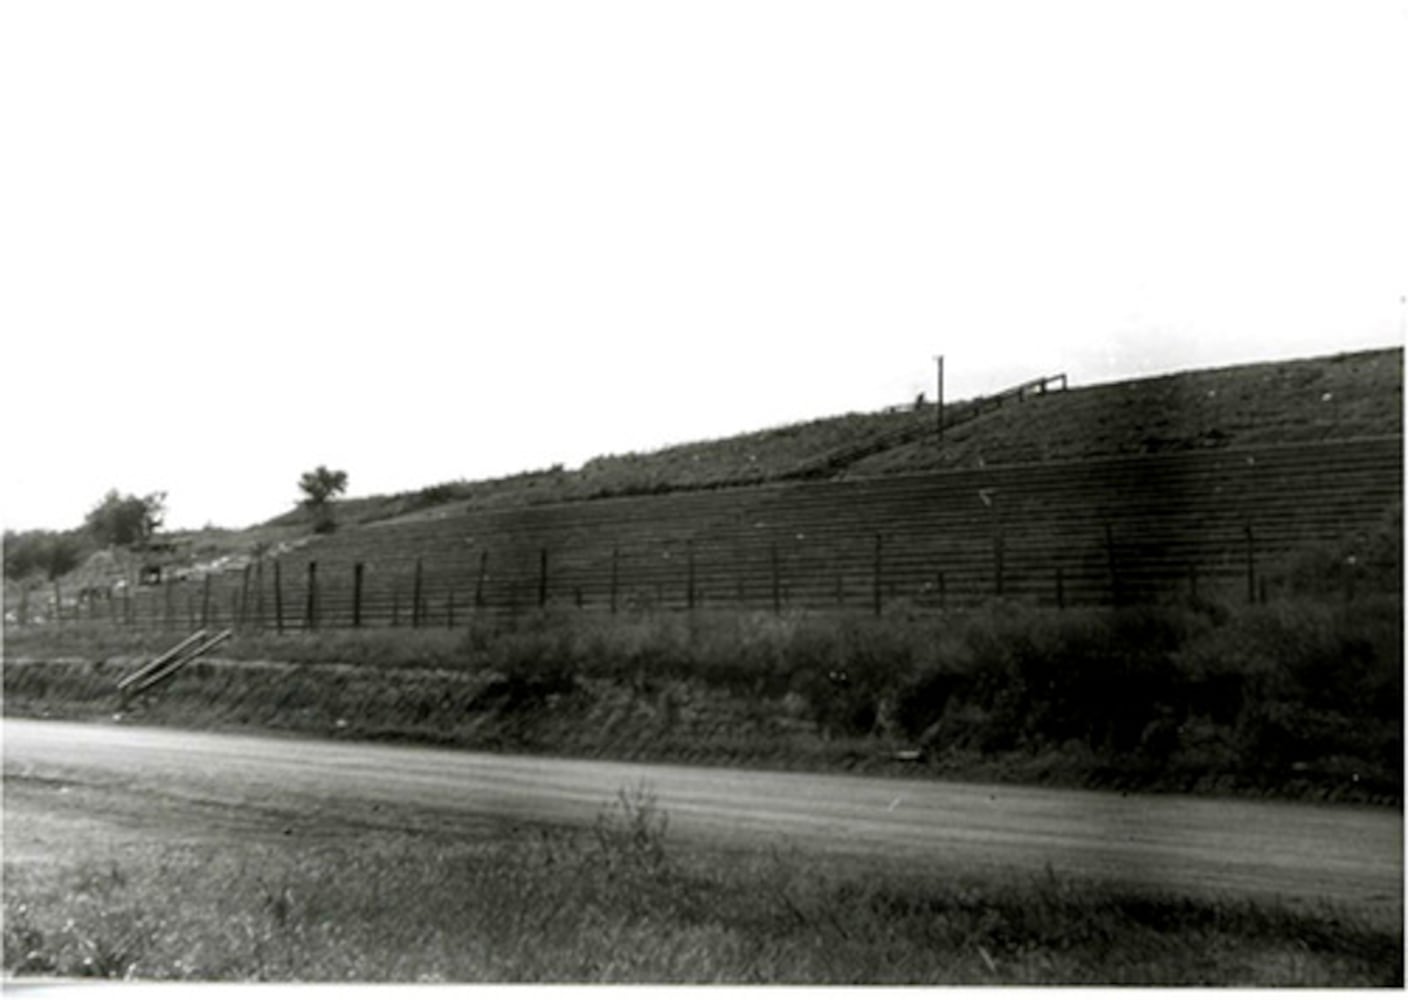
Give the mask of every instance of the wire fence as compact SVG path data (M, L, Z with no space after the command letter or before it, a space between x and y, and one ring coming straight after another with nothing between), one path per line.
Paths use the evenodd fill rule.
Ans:
M944 611L1002 598L1057 608L1128 604L1187 597L1255 602L1274 596L1288 559L1308 549L1371 535L1403 493L1401 438L1302 446L1104 460L547 505L410 524L348 529L276 559L261 559L198 577L126 580L108 587L27 589L7 605L7 621L21 626L90 620L133 627L303 630L374 627L457 628L477 619L498 620L545 609L608 615L635 611L758 610ZM1366 549L1356 571L1341 573L1347 597L1376 554Z

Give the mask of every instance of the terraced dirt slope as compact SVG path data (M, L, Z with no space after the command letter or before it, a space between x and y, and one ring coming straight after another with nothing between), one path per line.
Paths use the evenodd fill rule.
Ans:
M900 472L1125 455L1157 454L1200 449L1302 443L1402 433L1402 349L1392 349L1311 359L1187 372L1163 377L1106 384L1025 398L947 432L941 446L931 438L899 446L855 462L846 472L855 475L881 475Z
M951 428L937 441L935 406L899 407L877 413L853 413L713 440L593 459L578 470L547 469L492 480L441 484L415 493L342 501L338 506L341 523L354 524L405 516L436 517L470 508L496 507L778 482L821 467L833 474L866 475L1196 449L1301 442L1402 433L1402 348L1216 369L1025 396L1022 401L964 400L950 403L945 410ZM280 524L295 524L307 517L296 511L275 520Z
M589 606L870 606L905 599L932 606L969 602L999 594L1052 602L1093 603L1154 597L1181 589L1255 592L1294 548L1366 542L1397 514L1401 549L1402 349L1207 371L1012 399L946 432L866 453L828 482L779 479L867 441L903 439L916 421L930 428L934 410L841 418L635 456L600 459L575 474L556 469L486 483L433 488L380 507L373 500L353 501L367 525L348 523L335 536L287 543L276 602L272 560L247 568L248 558L217 572L209 592L201 582L142 592L118 606L70 608L71 613L272 621L278 608L287 622L353 620L352 566L364 563L361 621L448 620L473 608L525 610L547 602ZM306 597L307 562L319 562L319 599L310 607ZM756 486L719 488L734 477ZM80 587L64 585L70 603Z
M1379 438L1047 463L474 511L431 521L392 522L345 530L312 542L282 564L275 596L272 565L220 582L209 598L200 590L153 592L137 600L139 618L211 608L215 621L237 613L271 622L277 609L286 627L353 623L355 566L362 564L360 623L447 624L472 612L522 613L543 605L603 611L635 607L872 608L904 600L926 608L969 604L1000 596L1048 604L1099 604L1153 599L1191 592L1236 600L1260 598L1263 586L1280 586L1291 556L1317 546L1343 548L1365 573L1384 560L1401 562L1401 553L1383 551L1379 538L1401 536L1402 438ZM309 563L316 562L315 600L308 598Z

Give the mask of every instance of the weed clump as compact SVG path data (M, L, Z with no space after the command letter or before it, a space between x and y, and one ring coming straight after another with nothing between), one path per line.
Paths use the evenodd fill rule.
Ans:
M459 632L327 633L323 663L306 635L241 639L264 659L193 665L140 712L152 721L218 721L495 748L850 767L906 748L936 773L1138 789L1241 791L1396 803L1402 799L1402 596L1382 593L1346 602L1298 597L1238 608L1207 603L1059 610L1002 602L967 611L930 615L732 613L577 615L550 610L509 626L474 623ZM109 712L113 685L124 669L115 661L7 662L3 690L10 712ZM290 671L276 662L285 658L303 665Z

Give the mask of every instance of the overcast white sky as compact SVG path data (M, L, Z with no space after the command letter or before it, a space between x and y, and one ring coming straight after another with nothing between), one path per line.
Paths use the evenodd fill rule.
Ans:
M950 399L1062 370L1077 384L1197 366L1402 344L1408 258L1408 2L1244 3L504 0L500 2L81 2L10 0L0 11L0 515L8 528L76 526L107 489L168 492L168 526L244 525L275 515L295 501L298 474L320 463L347 470L353 495L478 478L901 402L932 388L934 353L946 354Z

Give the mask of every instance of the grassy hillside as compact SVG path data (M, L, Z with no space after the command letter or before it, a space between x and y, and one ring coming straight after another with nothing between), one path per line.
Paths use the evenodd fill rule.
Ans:
M845 475L865 475L1223 447L1307 442L1402 433L1402 348L1212 369L1084 387L1012 400L949 429L941 443L928 430L936 425L933 405L842 415L715 440L683 444L652 451L598 457L577 470L554 468L486 481L439 484L412 494L344 501L338 509L344 523L361 523L401 516L440 516L449 511L776 482L834 452L917 429L921 439L878 451L838 471ZM946 407L951 420L969 414L975 401L963 400ZM297 523L302 516L295 510L275 523Z
M1098 385L1011 403L973 423L953 429L940 448L931 440L908 444L859 461L848 470L849 474L876 475L936 469L1157 453L1184 450L1311 442L1402 433L1402 350L1396 349L1190 372L1157 378Z
M850 464L834 464L832 478L880 476L901 473L1152 454L1395 435L1402 434L1402 348L1209 370L1079 388L1005 402L949 429L940 443L929 430L936 424L933 406L833 417L716 440L679 445L647 453L602 456L573 471L557 467L489 480L443 483L405 494L348 499L334 503L336 521L344 529L366 524L421 521L585 499L675 493L784 481L802 469L832 466L829 457L867 451ZM140 560L198 573L230 567L226 563L295 549L311 534L308 512L296 508L263 525L235 531L178 532L161 538L169 550ZM64 584L66 591L132 579L139 568L134 560L104 561ZM955 417L974 411L973 401L961 401L946 410ZM922 432L919 440L903 440L913 428ZM7 588L7 609L13 610L13 588Z

